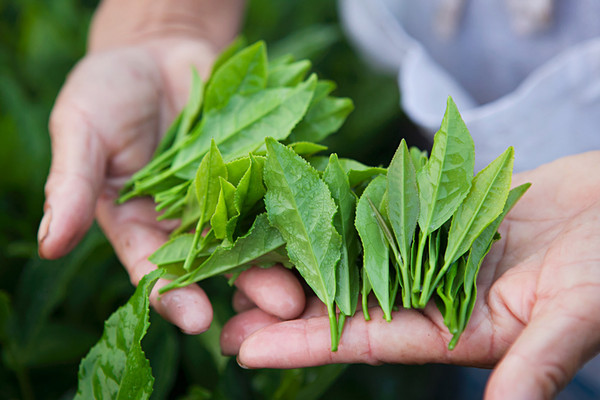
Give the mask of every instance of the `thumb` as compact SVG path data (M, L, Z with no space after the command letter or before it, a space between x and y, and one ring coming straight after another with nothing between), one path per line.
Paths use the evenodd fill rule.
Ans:
M552 399L566 386L580 368L600 350L600 320L596 313L585 313L582 303L581 299L598 297L591 292L586 298L584 293L579 293L575 299L561 299L559 305L557 300L552 305L545 306L543 311L535 315L494 371L488 383L485 399L490 400L500 399L531 400ZM586 292L581 287L576 290Z
M49 125L52 147L52 161L50 171L45 188L46 201L44 207L44 214L38 232L38 251L42 258L54 259L65 255L78 243L93 222L96 200L103 182L106 162L106 152L90 120L84 111L59 98L51 116Z

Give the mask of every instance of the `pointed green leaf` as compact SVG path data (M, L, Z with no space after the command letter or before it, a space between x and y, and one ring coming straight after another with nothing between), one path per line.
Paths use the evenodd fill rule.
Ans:
M288 147L292 148L296 154L300 155L306 158L311 156L317 153L327 150L327 146L311 142L293 142L288 145Z
M148 399L152 392L153 380L149 363L145 357L140 343L146 332L149 325L149 294L154 284L165 271L156 270L143 277L135 292L128 302L114 313L105 323L104 331L101 339L81 362L79 370L79 384L75 399L79 400L98 399Z
M278 87L295 86L304 80L311 67L311 62L307 60L298 61L286 64L278 64L269 69L268 74L267 87Z
M339 211L334 216L334 226L342 238L341 257L336 272L336 302L341 312L351 317L356 309L359 290L359 274L356 262L358 255L358 237L354 225L356 202L356 197L351 190L346 172L342 169L336 154L331 154L328 166L323 175L323 179L329 188Z
M448 98L446 111L440 129L435 136L431 155L426 165L421 169L417 175L420 203L419 226L426 236L438 228L451 217L468 193L470 188L474 170L474 143L452 99Z
M234 200L236 189L233 185L223 178L219 176L220 186L220 190L218 200L213 214L210 220L212 228L217 239L222 240L228 237L227 223L229 219L236 215ZM229 237L230 241L233 238Z
M448 241L444 257L444 263L448 265L469 250L475 240L487 226L491 223L501 214L509 192L513 166L514 152L512 147L507 150L483 170L476 175L470 192L453 217L448 237Z
M247 40L242 36L238 36L220 53L213 64L210 75L211 77L215 75L216 71L220 69L223 64L224 64L243 49L247 46Z
M226 163L228 181L233 185L237 187L239 183L242 178L247 172L250 166L250 156L245 156L230 161Z
M250 163L249 167L237 186L235 194L235 203L240 215L243 215L250 211L258 202L262 200L266 192L266 189L263 182L263 175L264 165L266 160L265 157L249 155Z
M212 110L223 108L235 94L251 94L265 88L267 80L267 60L266 47L264 42L258 42L234 54L217 69L212 76L206 90L204 108L203 110L206 114Z
M173 238L164 244L151 255L147 259L157 266L171 264L178 262L183 262L185 259L193 242L194 234L183 234Z
M374 177L381 174L385 175L387 173L387 169L379 167L374 167L363 164L355 160L346 158L339 158L339 163L348 175L350 186L355 187L363 182L367 182ZM313 156L309 158L310 164L319 171L324 171L328 164L328 157L320 156Z
M233 96L225 107L219 110L213 110L205 114L201 128L195 135L189 145L179 151L173 162L171 173L183 179L189 179L195 170L194 166L197 161L209 148L210 140L215 140L224 157L228 160L243 156L263 145L265 136L271 136L278 140L287 138L292 129L305 114L314 92L316 83L316 76L312 75L308 80L293 88L281 88L267 89L245 96L237 95ZM156 180L165 179L159 176Z
M338 98L328 96L310 107L305 117L293 131L290 136L290 140L295 141L312 141L317 142L321 141L339 129L345 121L347 117L354 108L353 102L347 98Z
M262 258L263 263L267 256L284 246L285 242L278 230L270 225L266 214L260 214L247 234L238 238L232 246L219 246L205 262L198 267L187 274L170 283L161 289L161 293L179 287L183 287L188 285L208 278L214 276L227 273L233 273L237 269L249 267ZM286 260L279 252L271 256L271 260L281 262Z
M377 206L381 204L385 193L387 184L385 176L377 176L367 187L360 198L357 205L355 225L363 245L363 267L367 275L373 291L378 300L384 314L386 320L391 320L390 268L389 253L389 249L384 235L378 223L370 204L370 202Z
M408 266L410 254L410 247L415 233L419 211L419 200L415 169L405 141L402 139L401 143L396 152L389 166L387 176L387 194L388 204L387 214L395 236L403 262Z
M319 178L318 174L309 164L287 147L270 138L266 141L268 154L264 171L264 178L267 189L265 203L270 221L280 232L286 241L290 258L306 281L325 304L332 304L335 296L335 267L340 257L341 238L333 225L333 218L337 208L326 184Z
M207 222L210 220L215 211L221 189L220 178L227 179L227 169L220 152L214 141L212 140L210 150L202 160L197 170L194 185L199 207L199 217L200 221ZM204 227L202 223L201 229Z
M428 159L428 155L427 151L421 150L418 148L414 146L413 146L409 148L410 154L414 167L416 171L420 171L427 163Z
M336 211L335 203L326 184L320 178L318 173L302 158L296 154L292 150L271 138L267 138L266 143L268 154L264 169L264 179L267 190L265 197L265 203L270 222L280 231L287 244L288 255L304 279L328 308L332 345L332 350L337 349L337 320L334 305L336 287L335 276L335 269L340 257L341 238L333 225L333 218Z

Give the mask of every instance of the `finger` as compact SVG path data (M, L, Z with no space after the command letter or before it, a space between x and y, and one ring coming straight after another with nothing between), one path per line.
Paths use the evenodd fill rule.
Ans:
M242 291L236 290L233 296L232 302L233 308L236 313L241 313L245 311L255 308L256 306Z
M466 333L454 350L449 351L447 345L451 338L434 306L429 306L425 313L412 310L403 310L393 313L392 322L385 321L379 307L370 308L371 321L367 321L360 315L347 319L337 352L331 352L330 343L329 321L326 316L282 322L265 327L247 337L240 347L238 359L241 364L250 368L296 368L335 363L366 363L370 364L395 363L419 364L428 362L488 365L496 355L492 345L491 332L488 325L479 324Z
M598 287L577 287L577 296L570 298L564 295L560 299L545 307L544 311L535 315L499 364L489 380L486 392L486 399L492 400L499 399L552 399L568 383L582 365L600 351L600 319L595 311L600 307L599 300L595 305L585 301L597 299ZM591 314L584 310L595 310Z
M159 102L156 73L146 56L135 53L115 52L87 57L74 69L58 97L51 115L49 127L52 144L52 162L46 188L45 213L38 232L39 254L45 258L57 258L69 252L86 232L92 222L97 198L105 182L105 176L127 176L146 163L151 154L156 138L152 133L157 124L157 109Z
M53 157L49 176L45 187L46 199L43 216L38 233L39 253L42 258L54 259L62 256L73 248L89 228L93 220L96 200L104 179L106 159L106 150L95 134L93 126L84 114L76 109L68 109L59 102L53 112L50 128L52 140Z
M281 319L289 319L297 317L303 311L305 304L305 297L303 289L301 285L291 271L279 265L268 268L253 267L241 273L235 282L236 286L255 304L261 309Z
M115 205L113 196L104 195L99 198L97 209L97 217L100 224L128 273L133 284L136 285L143 276L157 268L147 258L153 252L168 239L168 228L156 220L153 204L149 199L137 199L122 205ZM197 284L169 291L158 297L158 290L169 282L165 280L159 280L150 296L150 300L155 310L186 333L193 334L198 334L208 329L212 320L212 308L204 291Z
M251 334L267 326L269 326L281 321L280 319L257 308L255 308L235 316L228 321L224 326L221 333L220 340L221 349L224 355L234 355L238 353L241 343Z

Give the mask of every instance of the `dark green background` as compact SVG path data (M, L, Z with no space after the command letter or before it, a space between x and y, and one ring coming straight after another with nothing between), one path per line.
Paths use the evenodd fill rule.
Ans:
M43 187L50 161L50 152L47 123L52 104L69 70L85 52L86 32L96 1L74 0L0 0L0 339L2 354L0 365L0 399L71 399L76 389L78 362L101 335L103 321L132 294L133 290L125 273L100 231L94 227L81 244L69 256L57 261L41 261L37 256L36 235L43 204ZM442 399L455 397L454 369L440 366L331 366L302 370L278 370L244 371L233 360L221 357L217 348L219 328L232 313L230 306L231 290L222 279L215 279L204 285L215 305L215 323L208 333L194 337L183 335L155 314L151 318L152 325L142 345L151 361L156 379L154 398L315 399L319 398L404 399ZM319 76L338 82L337 95L352 97L356 108L341 131L327 142L332 151L372 164L387 164L401 137L421 147L427 146L400 111L395 77L377 75L360 60L346 41L338 23L335 1L310 0L298 1L251 0L249 4L244 32L249 41L266 39L271 53L292 51L299 57L310 57Z

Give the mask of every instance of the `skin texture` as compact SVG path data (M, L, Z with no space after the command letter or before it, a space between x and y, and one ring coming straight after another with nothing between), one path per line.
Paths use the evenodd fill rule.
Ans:
M423 312L403 309L394 313L391 323L385 322L378 307L370 309L372 321L366 323L360 313L348 321L337 352L330 352L328 319L323 305L311 300L306 312L298 319L281 322L266 318L265 313L256 308L238 314L223 329L222 346L228 354L238 354L239 363L246 367L290 368L340 362L378 364L385 363L446 363L495 368L487 386L485 399L552 399L585 362L600 352L600 251L600 183L595 172L600 169L600 152L592 152L561 159L532 171L515 175L513 185L529 182L533 185L507 217L500 228L502 239L495 244L482 266L478 281L478 298L470 323L455 349L448 352L447 344L451 338L435 306L431 302Z
M40 257L54 259L66 254L82 239L95 217L110 241L134 284L155 267L146 258L168 239L168 234L175 226L172 221L157 222L151 199L137 199L119 206L114 203L119 189L130 176L148 162L163 133L187 101L193 66L206 78L218 52L236 36L243 11L242 0L228 0L219 2L192 0L147 1L137 0L105 0L96 12L90 33L88 53L71 72L56 101L49 124L53 157L46 187L45 214L41 222L38 236ZM256 269L247 270L238 281L239 287L252 286L247 292L252 301L274 314L286 318L296 317L304 307L302 288L290 273L281 268L266 272ZM187 333L199 333L209 328L212 317L212 308L204 292L196 285L168 292L159 298L157 292L167 281L159 280L152 293L151 301L156 310ZM264 294L275 284L279 291L270 297ZM252 279L257 272L263 279ZM299 294L289 298L288 292Z

